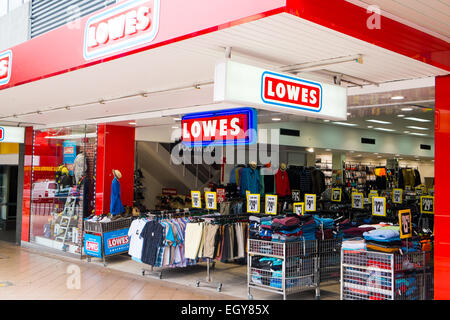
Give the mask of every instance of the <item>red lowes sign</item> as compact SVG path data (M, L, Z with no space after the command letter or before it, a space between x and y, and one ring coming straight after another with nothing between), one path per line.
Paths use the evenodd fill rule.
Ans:
M85 59L88 60L111 54L153 41L158 33L159 23L160 0L129 0L110 9L105 10L93 16L87 21L85 29L84 46L83 54Z
M90 241L86 241L86 249L90 251L98 252L99 250L99 243L97 242Z
M264 72L262 78L262 93L261 91L262 100L266 103L281 106L318 112L322 109L322 87L320 84L280 74L269 72Z
M1 53L0 54L0 86L3 85L8 84L10 80L11 76L12 58L12 52L13 51L9 50L8 51Z
M236 109L216 112L208 112L191 114L187 115L182 118L182 140L185 145L192 146L208 146L228 144L251 144L256 142L256 111L251 108Z
M114 238L108 239L108 247L111 248L112 248L128 244L129 243L129 239L128 235L124 235L126 236L122 236Z

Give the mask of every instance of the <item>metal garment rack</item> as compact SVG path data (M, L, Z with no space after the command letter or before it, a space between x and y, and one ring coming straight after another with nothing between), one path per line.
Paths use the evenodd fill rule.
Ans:
M211 276L211 269L215 269L215 262L210 258L206 258L207 260L207 271L206 280L201 279L197 279L196 282L195 287L199 287L202 282L208 286L215 287L217 287L217 292L221 292L223 285L222 283L212 281ZM236 219L240 220L245 218L248 219L249 215L250 214L243 214L235 215L229 214L231 215L209 216L204 216L200 218L211 218L219 220L221 219L226 220L231 220ZM211 267L211 263L212 261L212 265Z

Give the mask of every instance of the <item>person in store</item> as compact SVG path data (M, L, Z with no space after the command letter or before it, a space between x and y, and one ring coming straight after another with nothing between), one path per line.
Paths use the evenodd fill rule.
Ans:
M125 212L125 210L121 200L121 192L120 183L119 181L122 177L121 171L113 169L112 171L114 176L111 187L111 195L110 208L110 212L113 217L119 217L119 215Z

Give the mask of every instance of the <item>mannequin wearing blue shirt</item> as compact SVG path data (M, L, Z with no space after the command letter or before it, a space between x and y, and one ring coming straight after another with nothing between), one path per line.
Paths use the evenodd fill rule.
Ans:
M113 170L114 178L112 182L111 189L111 193L110 212L112 216L114 216L122 213L126 211L125 210L121 201L121 195L120 184L119 180L122 176L119 170Z
M250 167L245 167L247 168L242 169L241 186L241 193L242 195L246 195L246 191L250 191L251 194L260 194L261 185L260 180L260 176L259 172L257 168L256 162L250 162Z

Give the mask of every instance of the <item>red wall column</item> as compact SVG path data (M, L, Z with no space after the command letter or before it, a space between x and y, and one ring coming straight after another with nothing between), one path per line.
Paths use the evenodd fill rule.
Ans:
M113 178L112 170L117 169L123 174L120 180L121 190L121 199L124 206L133 206L134 168L135 136L135 127L130 127L100 124L97 130L97 161L96 184L96 207L95 211L97 215L110 213L110 205L111 185Z
M435 121L435 252L435 277L434 281L435 299L444 300L450 299L450 202L447 197L450 192L450 171L448 165L450 162L450 75L436 78L435 108L436 112Z
M28 126L25 130L25 144L24 167L23 200L22 211L22 223L21 240L29 243L30 229L30 223L31 201L32 174L32 167L33 145L33 128Z

